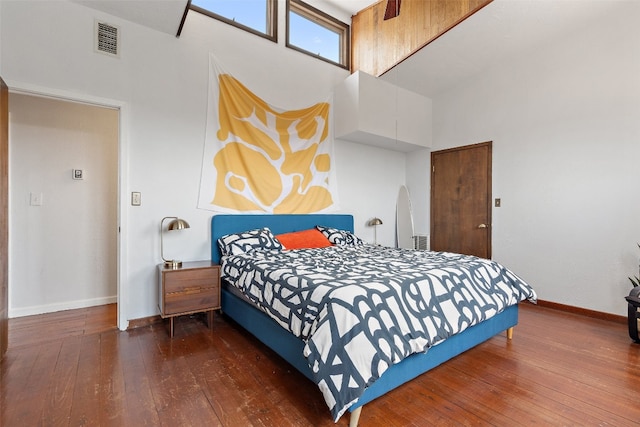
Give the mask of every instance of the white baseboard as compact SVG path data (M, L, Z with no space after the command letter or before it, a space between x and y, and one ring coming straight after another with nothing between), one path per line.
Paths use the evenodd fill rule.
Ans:
M67 301L58 303L20 308L9 308L8 313L8 318L13 318L33 315L49 313L66 310L90 307L94 306L110 304L117 302L117 296L111 296L107 297L103 297L85 300Z

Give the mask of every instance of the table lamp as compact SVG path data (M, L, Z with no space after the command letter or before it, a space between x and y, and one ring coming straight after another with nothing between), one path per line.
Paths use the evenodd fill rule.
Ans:
M169 260L165 259L163 251L163 244L164 224L165 220L171 219L167 227L167 231L180 230L190 228L190 226L187 221L184 220L177 217L166 217L162 219L161 224L160 230L161 236L161 256L164 262L165 267L175 269L182 267L182 262L177 260Z
M383 224L382 220L379 218L375 217L369 221L368 224L369 226L373 226L374 228L374 244L378 245L377 244L377 226Z

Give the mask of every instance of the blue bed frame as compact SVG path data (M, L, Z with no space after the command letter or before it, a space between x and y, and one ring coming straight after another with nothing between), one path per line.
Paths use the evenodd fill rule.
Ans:
M358 401L351 406L351 426L356 426L362 406L376 398L450 359L502 332L514 327L518 322L518 305L514 305L495 316L460 333L433 347L426 353L415 354L392 366L376 381L368 387ZM304 342L288 332L264 313L223 288L222 293L222 311L291 364L308 378L313 379L311 371L303 354ZM341 214L334 215L322 214L298 215L294 214L272 215L234 215L220 214L212 217L211 226L211 246L212 262L220 263L220 254L216 239L224 235L268 226L274 234L296 231L312 228L316 225L320 225L353 231L353 216Z

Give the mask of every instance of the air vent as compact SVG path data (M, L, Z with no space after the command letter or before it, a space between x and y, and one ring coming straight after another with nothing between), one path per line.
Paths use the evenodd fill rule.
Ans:
M119 27L114 26L103 22L96 21L95 26L95 50L98 52L117 57L119 57L120 44L119 39Z
M419 250L430 250L430 240L428 235L415 235L413 237L414 249Z

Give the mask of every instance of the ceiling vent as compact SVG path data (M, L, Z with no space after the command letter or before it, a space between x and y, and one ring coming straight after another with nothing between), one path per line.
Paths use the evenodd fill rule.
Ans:
M95 21L95 51L112 56L119 57L120 45L119 35L120 31L119 27L99 21Z

